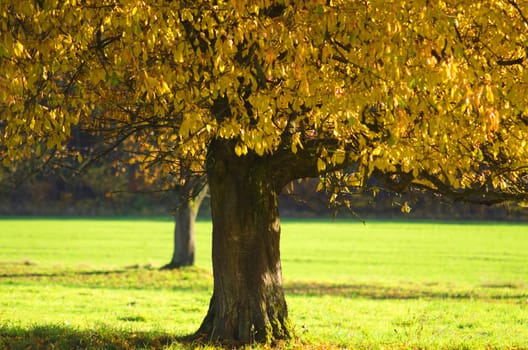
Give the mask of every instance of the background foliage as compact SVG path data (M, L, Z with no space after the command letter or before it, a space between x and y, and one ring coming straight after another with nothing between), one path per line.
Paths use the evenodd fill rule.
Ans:
M156 191L156 187L143 183L140 177L135 178L132 167L126 167L124 172L111 170L109 165L103 162L101 166L88 169L86 173L76 177L45 174L28 180L14 189L5 190L0 197L0 215L46 215L75 216L84 215L113 216L117 215L134 216L168 216L172 214L176 201L171 191ZM484 206L473 204L454 203L428 193L398 196L380 192L375 198L370 193L355 195L351 211L345 208L333 208L328 205L328 194L323 191L317 192L318 179L295 183L293 189L287 189L280 197L280 208L282 216L303 218L318 217L328 218L336 215L341 218L353 217L361 219L388 218L405 220L412 219L433 219L456 220L462 219L485 220L528 220L528 209L513 203L491 206ZM198 215L203 218L210 218L209 198L206 197ZM412 210L408 213L402 213L402 206L406 203Z

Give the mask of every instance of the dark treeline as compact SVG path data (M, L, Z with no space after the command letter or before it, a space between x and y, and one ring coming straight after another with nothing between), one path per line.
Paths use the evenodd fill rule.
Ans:
M74 177L70 174L49 173L30 178L15 187L3 190L0 199L0 215L4 215L103 216L168 216L172 214L176 204L171 191L162 191L145 186L132 167L118 169L106 166L91 167L84 173ZM506 204L493 207L450 202L428 193L397 195L380 192L375 196L370 193L352 195L352 209L328 207L328 194L316 190L318 181L313 179L295 183L292 188L281 195L280 202L281 213L285 217L311 218L322 217L356 218L360 220L377 219L396 219L487 220L528 220L528 209L520 205ZM199 216L207 218L210 214L208 197L203 202ZM411 209L408 213L403 208Z

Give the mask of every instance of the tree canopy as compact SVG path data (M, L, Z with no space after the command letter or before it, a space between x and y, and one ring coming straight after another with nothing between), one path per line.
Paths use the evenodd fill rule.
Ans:
M276 192L293 179L330 173L335 176L323 178L323 185L364 189L373 175L389 190L400 192L410 188L429 189L453 199L489 204L507 200L525 200L528 192L528 3L514 0L458 1L430 0L386 1L231 1L47 0L25 2L8 0L0 11L0 127L1 155L4 166L15 166L17 158L72 150L72 131L79 130L98 139L89 146L92 153L106 153L119 146L128 151L130 161L145 166L161 163L164 173L177 172L181 158L192 163L189 167L206 168L209 177L213 210L213 256L239 260L235 263L215 261L215 289L210 310L200 330L214 338L254 339L254 328L262 341L289 336L281 287ZM252 246L262 280L255 282L253 275L242 266L250 245L232 248L241 242L256 242ZM255 292L264 302L245 301L237 290L249 287L248 280L257 283ZM248 199L257 204L252 213L225 213L236 208L248 210ZM225 313L235 299L240 310L236 319ZM81 152L77 160L81 165L87 161ZM233 257L225 255L225 249L233 249ZM229 202L230 193L240 201ZM262 235L253 235L263 226Z
M0 51L2 78L0 94L2 122L2 157L5 165L25 154L60 149L76 125L107 136L111 143L130 139L143 148L134 150L135 159L143 163L152 158L174 159L203 153L213 138L231 139L238 156L253 152L260 156L289 151L292 155L309 152L317 156L317 167L320 172L346 161L360 164L348 184L360 184L377 169L385 173L402 173L414 181L433 189L489 187L514 194L525 175L528 119L526 55L528 50L526 5L513 0L476 2L416 1L345 1L325 2L209 1L69 1L8 2L0 12L2 28Z

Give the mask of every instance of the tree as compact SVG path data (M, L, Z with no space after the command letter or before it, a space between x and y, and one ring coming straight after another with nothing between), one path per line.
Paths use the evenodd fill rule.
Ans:
M171 269L194 265L195 261L195 222L201 204L207 193L208 189L205 176L196 174L191 169L183 167L180 175L178 184L173 192L176 199L174 214L175 219L174 234L174 245L173 254L170 262L162 267L162 269Z
M145 149L132 157L141 165L160 158L168 172L178 158L192 159L203 152L212 205L214 290L207 315L197 333L207 339L245 342L287 339L292 335L283 291L279 248L280 223L276 196L293 179L322 176L322 186L336 186L330 199L353 205L347 194L368 188L375 176L377 187L396 192L429 189L453 200L490 204L511 200L526 200L528 189L528 74L526 68L528 40L527 4L515 0L459 1L278 1L187 1L87 0L19 2L12 0L1 11L0 69L3 76L0 91L4 164L33 148L38 153L60 151L74 124L88 132L105 136L104 148L109 150L129 139Z
M166 153L151 151L157 146L158 140L146 137L139 143L129 140L125 141L124 153L129 163L136 163L138 155L148 155L149 159L143 159L137 171L142 180L144 187L156 188L169 194L175 221L174 230L174 247L171 261L161 269L171 269L194 265L195 255L195 222L200 206L208 191L207 181L203 165L205 156L203 152L196 154L190 159L182 157L176 159ZM145 146L149 144L150 150Z

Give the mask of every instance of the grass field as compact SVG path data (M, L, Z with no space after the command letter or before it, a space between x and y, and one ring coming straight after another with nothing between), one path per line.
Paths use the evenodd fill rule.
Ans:
M335 348L393 349L412 348L437 349L528 349L528 225L512 224L374 222L284 221L282 227L282 256L285 285L291 318L298 338L287 347L324 349ZM197 223L197 267L175 271L158 271L159 267L168 262L172 247L172 223L168 220L98 219L0 219L0 349L60 349L79 348L102 349L163 348L174 349L194 347L178 338L196 330L205 314L212 289L210 250L210 222Z

